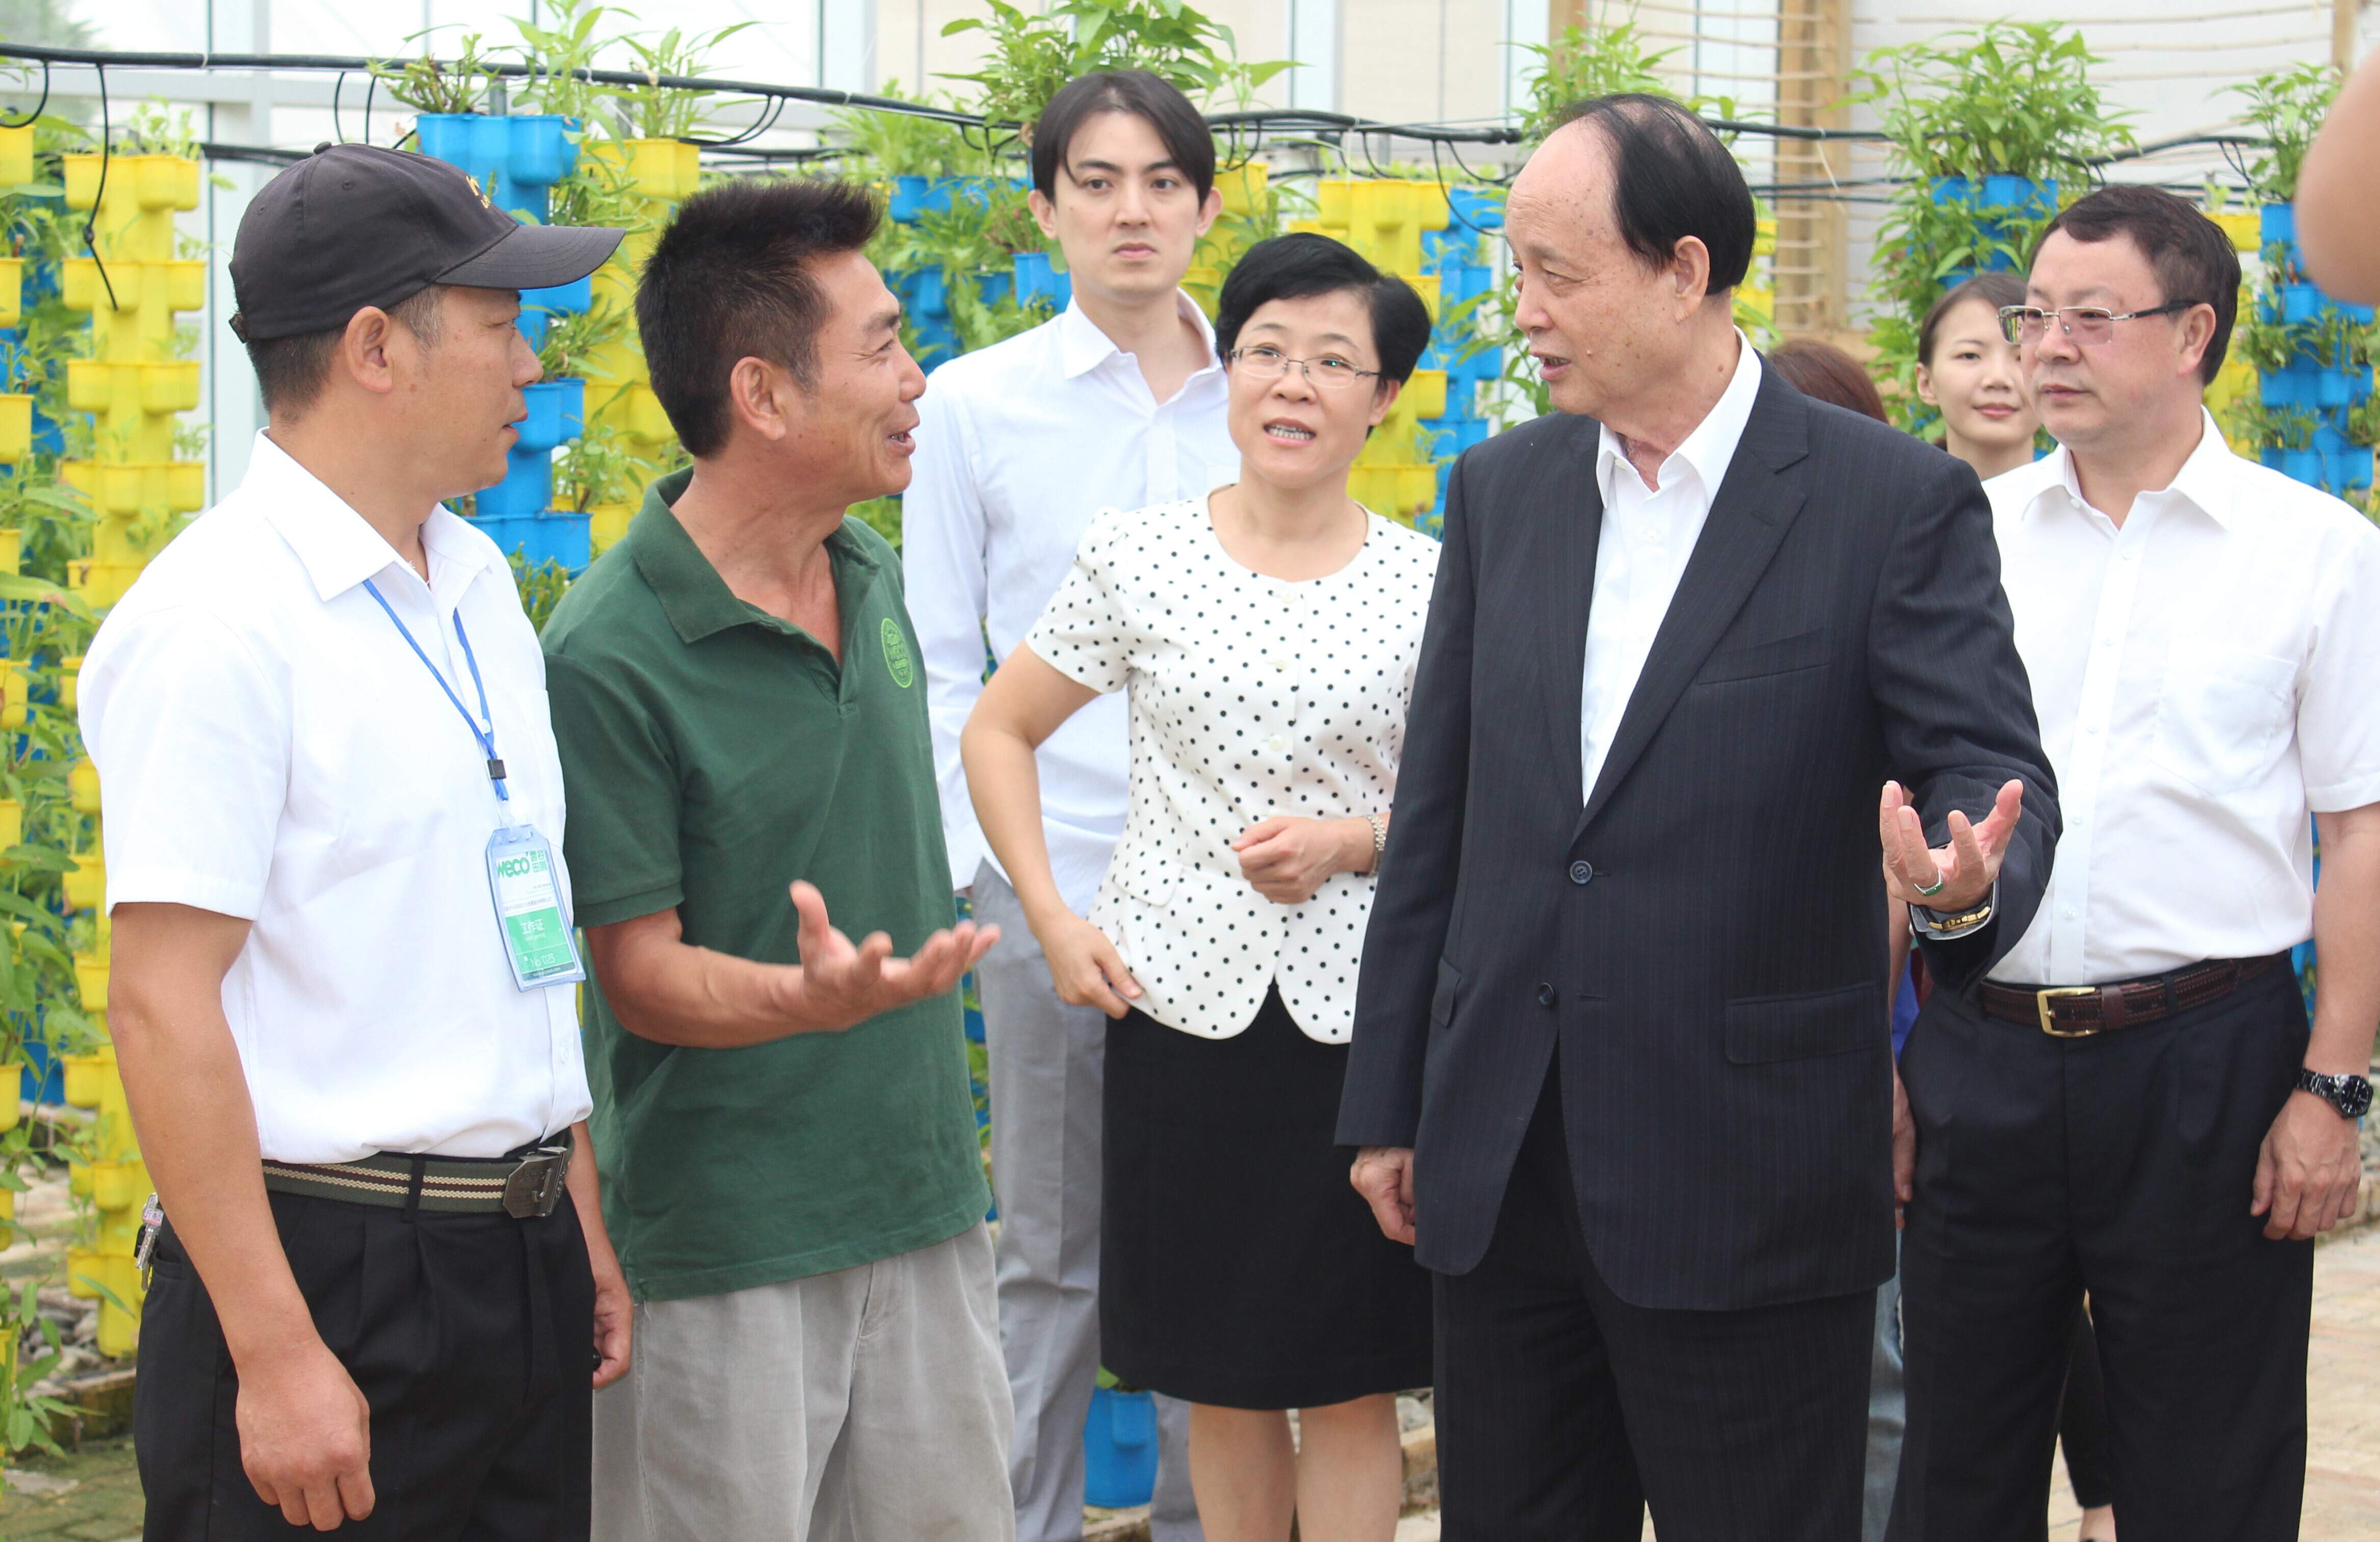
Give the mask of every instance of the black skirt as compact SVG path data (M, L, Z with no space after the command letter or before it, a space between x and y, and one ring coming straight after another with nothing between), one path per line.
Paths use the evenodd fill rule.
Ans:
M1322 1407L1368 1395L1428 1386L1432 1374L1431 1281L1408 1246L1387 1240L1348 1179L1349 1154L1333 1141L1347 1049L1306 1038L1274 990L1245 1033L1219 1041L1170 1028L1136 1011L1108 1027L1104 1099L1104 1187L1099 1300L1102 1363L1123 1381L1198 1403L1252 1409Z

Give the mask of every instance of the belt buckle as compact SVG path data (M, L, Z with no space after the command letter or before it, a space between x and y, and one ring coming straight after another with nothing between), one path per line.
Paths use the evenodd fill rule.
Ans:
M2048 1036L2062 1038L2078 1038L2095 1036L2104 1031L2105 1024L2078 1028L2062 1028L2056 1025L2052 1013L2052 999L2065 997L2082 997L2096 995L2100 989L2096 987L2045 988L2035 991L2036 1004L2041 1030Z
M541 1150L525 1159L505 1180L501 1198L504 1213L516 1219L534 1219L551 1216L566 1186L569 1152L568 1148Z

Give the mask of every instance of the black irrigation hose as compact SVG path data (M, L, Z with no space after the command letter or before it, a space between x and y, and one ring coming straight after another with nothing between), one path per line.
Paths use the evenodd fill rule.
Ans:
M113 289L112 281L95 246L95 222L103 202L111 165L109 106L103 64L97 67L101 124L99 140L98 181L91 209L81 230L81 237L106 291L111 313L121 310Z
M45 59L42 63L42 82L41 98L31 112L19 121L11 123L0 120L0 127L12 129L24 127L37 121L46 108L51 88L51 66Z

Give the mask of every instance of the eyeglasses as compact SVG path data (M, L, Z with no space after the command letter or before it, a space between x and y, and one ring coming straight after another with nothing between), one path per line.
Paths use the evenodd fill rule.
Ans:
M1352 386L1364 378L1379 376L1380 371L1362 370L1344 358L1331 354L1310 359L1292 358L1275 347L1258 346L1234 349L1227 357L1232 367L1251 381L1270 382L1284 378L1293 365L1299 369L1308 382L1325 390L1342 390Z
M2157 307L2123 313L2114 313L2104 308L2075 306L2048 310L2030 306L2009 306L1998 311L2005 336L2013 345L2037 343L2046 334L2049 320L2056 317L2064 334L2081 346L2095 346L2112 340L2115 322L2190 310L2207 301L2176 300Z

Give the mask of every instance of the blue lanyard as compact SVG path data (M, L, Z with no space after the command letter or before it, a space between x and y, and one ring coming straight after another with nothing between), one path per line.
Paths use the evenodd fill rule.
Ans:
M484 751L487 769L501 804L509 802L504 763L496 753L487 694L457 609L453 622L463 649L480 703L480 719L475 721L458 695L370 579L366 579L363 585L439 684Z

